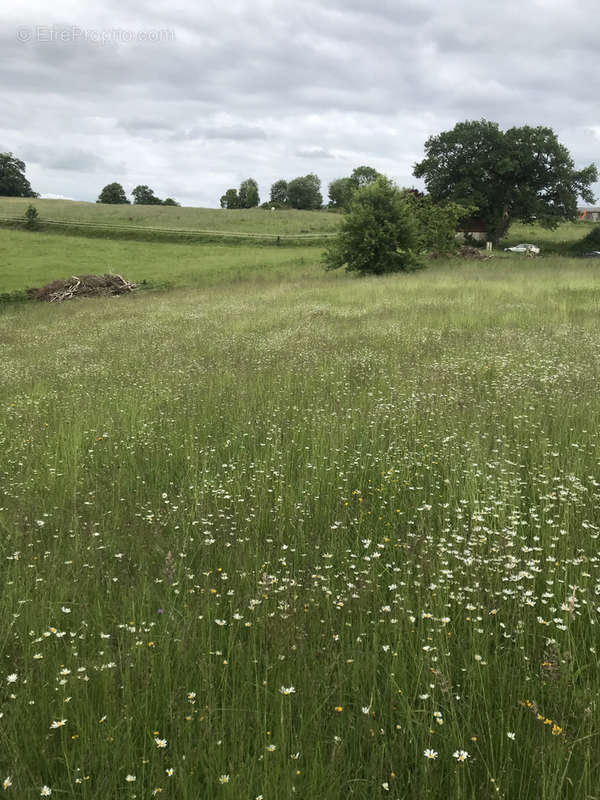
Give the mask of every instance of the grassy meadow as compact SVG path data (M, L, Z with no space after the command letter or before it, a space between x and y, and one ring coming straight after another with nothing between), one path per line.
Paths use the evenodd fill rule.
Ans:
M54 797L282 800L286 798L433 800L593 800L600 794L600 443L599 438L600 282L594 262L554 257L531 259L500 255L492 262L440 261L413 275L360 279L322 271L317 250L274 248L237 248L109 242L1 230L4 288L111 266L130 278L162 278L179 289L57 305L8 304L0 311L1 564L0 776L8 797L37 798L46 786Z
M37 208L41 222L45 219L74 223L89 223L111 225L140 226L157 229L198 230L260 234L299 235L336 232L341 217L335 213L293 210L247 209L231 210L185 207L103 204L66 200L38 199L0 197L0 217L15 218L23 217L28 206L32 204Z
M147 281L155 287L167 288L175 286L202 287L249 281L261 283L273 281L292 280L312 273L321 256L320 248L295 246L259 246L243 243L229 245L217 242L176 243L139 241L112 239L89 239L85 237L0 229L0 292L9 292L42 285L56 278L67 278L74 274L117 272L134 281Z

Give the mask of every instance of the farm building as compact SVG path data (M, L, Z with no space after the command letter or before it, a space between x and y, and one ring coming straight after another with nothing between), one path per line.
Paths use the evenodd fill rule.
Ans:
M485 242L487 239L487 229L485 224L482 220L475 217L471 217L462 221L457 230L456 238L461 240L470 239L477 242Z
M600 207L589 208L578 208L578 214L580 219L587 221L600 222Z

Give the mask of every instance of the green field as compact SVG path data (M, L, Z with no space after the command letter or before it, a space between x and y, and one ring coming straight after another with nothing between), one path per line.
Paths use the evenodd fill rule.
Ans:
M138 241L114 237L107 228L102 238L90 238L84 235L67 235L63 232L12 230L0 227L0 293L40 286L53 279L69 277L74 274L118 272L135 281L146 281L157 287L206 287L237 281L259 282L298 280L321 272L322 246L280 243L263 246L251 240L228 241ZM525 242L536 242L543 250L538 261L552 269L570 269L580 263L557 255L566 252L592 228L592 223L566 223L554 231L514 224L502 246ZM150 219L158 219L164 229L170 213L176 211L195 213L198 224L202 224L203 215L216 215L209 224L216 225L215 218L222 218L223 232L244 227L243 218L247 219L248 232L258 233L259 224L271 214L260 209L248 211L215 211L200 209L142 207L125 207L130 212L141 212L140 220L147 211ZM339 224L340 216L323 212L275 212L279 229L287 235L299 235L307 231L317 231L322 224ZM117 211L123 207L49 200L35 203L47 203L49 208L72 208L71 222L78 223L103 219L105 212ZM500 250L494 253L495 260L521 264L522 256L507 255ZM25 200L0 197L0 205L25 205ZM52 217L60 218L61 211L51 210Z
M133 205L114 205L62 200L15 198L0 197L0 217L21 218L30 204L36 205L41 221L45 219L76 223L89 223L111 225L141 226L160 229L207 230L212 231L283 235L301 235L334 232L339 224L340 216L335 213L292 210L267 210L263 209L233 210Z
M434 800L594 800L600 790L600 427L600 282L594 262L550 256L532 260L503 254L488 262L439 260L415 274L363 279L322 271L318 248L159 244L110 241L1 230L2 292L78 272L112 270L174 289L115 298L55 304L5 303L0 314L1 577L0 778L11 777L6 797L35 798L46 784L56 797L280 800L284 798ZM516 230L518 241L541 241Z
M74 274L117 272L134 281L146 280L159 287L183 286L200 287L239 281L257 281L286 280L304 276L307 270L313 271L321 256L321 249L313 247L258 246L244 243L229 245L216 242L178 243L151 242L105 239L90 239L85 237L21 231L13 231L0 228L0 293L42 285L56 278L67 278Z

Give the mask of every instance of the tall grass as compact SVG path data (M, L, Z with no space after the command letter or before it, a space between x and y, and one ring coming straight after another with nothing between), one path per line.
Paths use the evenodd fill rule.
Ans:
M8 309L0 318L2 487L0 502L2 593L0 761L14 797L38 797L44 785L57 797L308 798L594 798L600 784L598 670L600 611L598 399L598 279L588 264L508 260L491 265L447 263L411 276L355 280L316 272L291 283L249 281L151 296Z

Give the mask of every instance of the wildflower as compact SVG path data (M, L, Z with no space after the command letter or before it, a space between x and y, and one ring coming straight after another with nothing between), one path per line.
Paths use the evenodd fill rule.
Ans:
M361 709L362 713L366 715L368 715L370 711L370 707L368 706L363 706Z
M387 782L383 782L382 785L382 789L383 787L384 791L389 791L389 783Z
M336 712L341 713L343 710L343 706L335 706L334 709Z
M561 734L562 733L562 729L558 724L554 723L552 729L552 735L557 736Z
M512 740L514 741L516 737L516 736L515 732L507 732L507 737Z
M167 776L171 777L174 773L174 768L167 768L165 771Z
M219 776L219 781L221 784L225 784L229 783L230 779L230 778L229 774L223 774Z
M131 774L129 774L125 777L125 781L130 783L136 781L136 776Z
M462 762L466 761L466 760L469 756L468 752L467 752L463 750L458 750L453 753L453 756L457 761Z
M296 691L294 686L286 687L282 685L280 689L280 693L283 695L289 695L295 693Z
M41 787L40 796L45 797L51 796L52 792L51 788L46 785L45 785Z
M14 683L17 681L18 677L19 676L15 673L11 673L13 674L8 675L6 679L7 683Z
M50 726L51 729L56 729L62 727L67 723L67 719L63 719L61 720L57 720L52 722Z
M438 757L438 753L434 750L429 748L424 751L424 756L429 759L432 760L436 759Z
M156 744L159 749L163 749L166 748L167 744L167 740L155 736L154 740Z
M4 780L2 784L4 791L12 785L12 780L11 776L7 776Z

